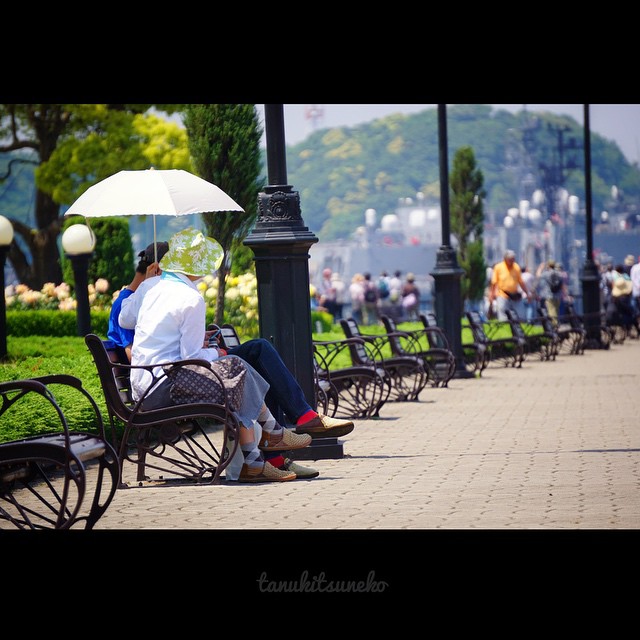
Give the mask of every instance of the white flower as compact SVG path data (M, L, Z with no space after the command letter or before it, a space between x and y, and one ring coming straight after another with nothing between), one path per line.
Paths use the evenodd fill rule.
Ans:
M109 288L109 282L104 278L98 278L95 283L95 289L98 293L102 294L107 292Z

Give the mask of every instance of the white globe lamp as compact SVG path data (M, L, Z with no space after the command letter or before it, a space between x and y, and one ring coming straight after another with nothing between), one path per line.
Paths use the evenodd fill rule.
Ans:
M6 247L10 245L13 240L14 234L13 226L9 220L5 217L0 215L0 246Z
M95 247L96 241L95 233L86 225L82 224L76 224L67 228L62 237L62 247L67 254L72 256L92 253Z

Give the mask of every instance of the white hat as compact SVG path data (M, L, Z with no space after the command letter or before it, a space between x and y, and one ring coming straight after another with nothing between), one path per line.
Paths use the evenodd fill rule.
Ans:
M612 289L612 297L618 297L631 294L633 286L631 280L627 278L623 277L618 277L614 282Z

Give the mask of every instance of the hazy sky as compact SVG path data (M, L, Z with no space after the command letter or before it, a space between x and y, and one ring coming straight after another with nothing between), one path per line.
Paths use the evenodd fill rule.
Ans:
M285 144L295 144L306 138L312 131L312 120L305 117L306 107L316 106L322 108L322 115L318 122L318 128L329 128L341 126L353 126L395 113L411 114L438 106L426 104L330 104L320 105L284 104ZM640 104L593 104L589 106L590 126L591 130L611 141L615 141L629 162L640 162ZM491 106L514 112L520 111L525 107L531 111L547 111L558 114L571 116L582 125L584 112L583 104L502 104ZM256 105L262 114L264 105Z

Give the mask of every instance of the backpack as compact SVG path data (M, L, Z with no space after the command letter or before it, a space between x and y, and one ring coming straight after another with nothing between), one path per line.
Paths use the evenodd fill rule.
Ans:
M377 290L375 286L371 284L366 288L364 295L364 300L367 302L376 302L378 298Z
M551 292L555 294L559 292L562 288L563 281L560 275L556 270L552 270L548 277L548 281Z
M387 281L383 278L378 279L378 292L380 299L385 299L389 297L390 291Z

